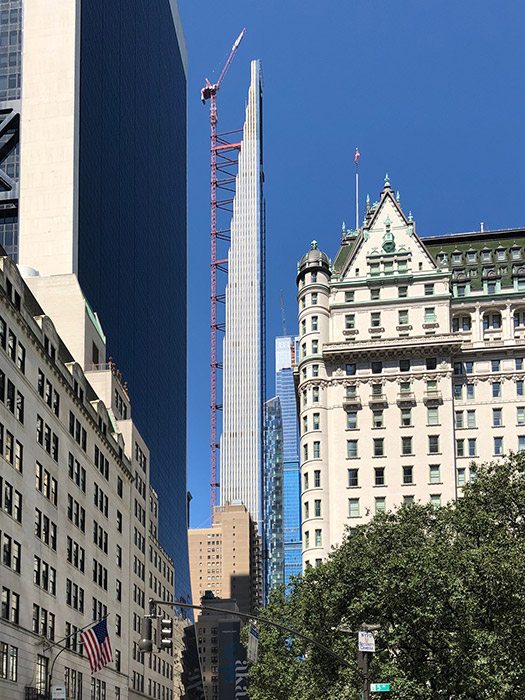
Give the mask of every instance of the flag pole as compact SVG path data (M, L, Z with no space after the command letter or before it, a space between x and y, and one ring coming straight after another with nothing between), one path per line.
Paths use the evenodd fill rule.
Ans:
M360 230L359 229L359 213L358 190L358 162L360 155L358 148L356 146L354 160L356 168L355 178L356 200L356 231Z

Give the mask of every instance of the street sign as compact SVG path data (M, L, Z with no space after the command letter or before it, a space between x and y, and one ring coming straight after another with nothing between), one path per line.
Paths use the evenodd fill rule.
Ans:
M257 662L258 648L258 642L259 634L253 625L250 625L248 641L247 656L248 661L255 663Z
M373 635L371 632L359 631L358 635L358 647L359 651L368 652L375 652L375 640Z
M371 692L379 692L390 691L390 684L382 683L374 683L376 684L371 684L370 687Z

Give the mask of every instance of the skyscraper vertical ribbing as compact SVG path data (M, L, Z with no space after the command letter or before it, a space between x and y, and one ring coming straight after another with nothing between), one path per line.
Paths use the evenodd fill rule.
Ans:
M261 531L262 505L262 454L264 383L264 273L265 229L264 214L262 154L262 72L261 61L251 62L251 81L240 153L231 227L231 243L228 258L228 282L226 290L226 329L223 347L223 430L221 438L220 467L220 503L240 501L245 505Z

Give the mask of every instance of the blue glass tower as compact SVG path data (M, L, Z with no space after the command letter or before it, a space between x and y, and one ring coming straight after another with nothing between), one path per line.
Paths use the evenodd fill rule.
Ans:
M263 556L265 587L265 598L267 602L270 591L284 582L283 486L283 427L281 407L279 397L274 397L266 402L264 406L264 459L263 488L264 527L263 540Z
M286 585L290 582L290 578L301 573L302 569L301 553L302 549L300 525L300 474L299 463L297 413L292 365L295 354L296 338L292 336L282 336L275 339L276 394L279 398L281 407L283 431L284 508L284 581Z
M21 140L9 157L16 158L20 149L19 215L11 252L22 263L46 275L75 273L91 307L98 313L106 335L108 352L128 383L135 421L151 452L151 483L159 495L159 540L175 562L175 595L191 598L187 549L186 433L187 218L187 86L185 45L176 0L53 0L51 12L43 0L0 0L0 100L20 98ZM7 52L7 66L3 58L2 22L13 32L13 49ZM42 157L42 131L52 134L58 145L47 152L52 164ZM2 223L2 194L0 190L0 241L8 242L8 231ZM3 83L16 85L21 74L21 92L2 92ZM51 68L40 76L40 62ZM0 147L2 125L0 104Z

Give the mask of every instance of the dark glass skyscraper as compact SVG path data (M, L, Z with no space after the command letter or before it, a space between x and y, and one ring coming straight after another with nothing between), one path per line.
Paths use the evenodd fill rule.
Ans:
M23 61L22 66L19 222L19 260L44 275L76 273L83 291L92 308L97 311L106 334L108 351L126 379L133 404L135 421L151 451L151 480L160 497L159 539L175 562L175 592L187 598L190 594L187 547L186 434L186 322L187 128L185 43L175 0L53 0L53 12L44 0L25 0L23 11ZM0 8L21 2L0 0ZM0 97L2 50L0 45Z

